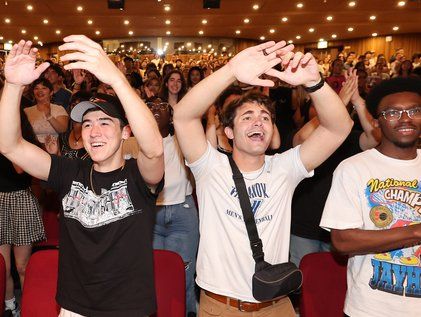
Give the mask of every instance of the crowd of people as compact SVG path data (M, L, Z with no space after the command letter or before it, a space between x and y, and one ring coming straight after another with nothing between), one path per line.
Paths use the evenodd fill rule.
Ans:
M421 245L421 205L420 201L421 179L421 53L408 60L400 48L388 61L383 54L342 52L333 60L328 56L319 60L309 53L295 52L292 44L269 42L246 49L231 58L211 55L184 63L175 56L168 62L158 58L138 60L126 55L120 60L110 59L100 45L83 36L67 36L59 49L64 53L59 60L40 61L31 42L20 41L1 64L0 139L0 251L7 263L6 311L19 317L10 265L13 252L22 286L32 244L45 239L37 197L30 188L39 182L55 191L62 206L60 213L60 258L57 301L61 307L60 316L148 316L156 310L153 277L152 248L178 252L186 265L186 316L249 316L244 311L260 316L296 316L288 296L260 303L252 295L251 280L255 267L228 157L232 157L243 174L267 262L276 263L291 261L297 265L307 253L333 250L348 254L348 290L344 310L347 316L416 316L421 306Z

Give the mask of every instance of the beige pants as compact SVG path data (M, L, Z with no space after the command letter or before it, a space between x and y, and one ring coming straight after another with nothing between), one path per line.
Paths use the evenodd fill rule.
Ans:
M199 317L215 317L219 316L222 317L295 317L296 315L292 305L288 297L283 298L271 306L266 307L258 311L254 312L243 312L238 310L238 309L227 304L222 303L206 295L202 289L200 297Z

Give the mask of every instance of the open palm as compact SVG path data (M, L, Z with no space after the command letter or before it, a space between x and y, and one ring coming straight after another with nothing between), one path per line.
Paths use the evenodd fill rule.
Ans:
M316 83L320 80L320 76L317 63L312 55L308 53L304 55L300 52L294 54L293 59L289 61L287 65L284 65L284 69L280 78L282 80L289 84L294 86L303 85L310 83Z
M4 70L6 81L13 84L20 85L27 85L31 83L40 76L40 74L50 65L47 63L42 63L39 67L35 67L36 54L37 50L36 48L31 48L32 43L30 41L26 42L22 40L17 44L15 44L7 57Z

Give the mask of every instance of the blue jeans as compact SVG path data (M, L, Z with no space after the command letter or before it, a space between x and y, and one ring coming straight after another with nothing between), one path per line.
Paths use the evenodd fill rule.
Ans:
M290 239L290 261L299 266L301 259L307 254L319 252L330 251L331 249L331 244L326 242L310 239L304 238L291 234Z
M154 228L154 233L153 248L173 251L179 254L182 258L185 264L186 272L186 312L196 312L196 299L194 278L199 237L198 220L198 213L192 195L186 197L185 202L175 205L161 206L157 206L157 211L156 224Z

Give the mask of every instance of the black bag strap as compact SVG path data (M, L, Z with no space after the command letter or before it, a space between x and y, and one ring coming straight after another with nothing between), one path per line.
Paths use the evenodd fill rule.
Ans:
M243 176L237 166L231 155L228 156L231 167L233 174L233 179L237 190L242 211L244 220L246 226L251 248L256 265L262 264L266 264L264 261L264 256L262 240L259 237L256 225L254 216L252 212L250 201Z

